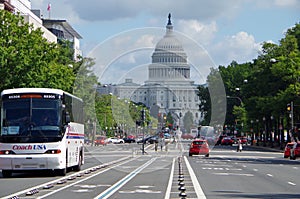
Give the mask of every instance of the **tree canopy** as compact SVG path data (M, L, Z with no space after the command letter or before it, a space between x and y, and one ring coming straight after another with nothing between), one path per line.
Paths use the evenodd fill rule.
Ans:
M249 131L254 122L266 122L267 128L271 128L273 120L279 123L281 118L285 118L285 126L290 126L288 114L286 110L286 105L292 101L298 106L300 103L300 51L300 24L298 24L287 30L284 37L277 44L266 42L262 43L262 53L257 56L252 62L240 63L233 61L227 66L219 66L217 70L219 71L222 77L226 91L227 99L227 115L225 124L232 125L236 125L237 121L242 121L244 124L244 130ZM199 93L204 93L203 105L209 100L206 89L199 87ZM295 121L300 121L300 112L295 108L294 116ZM209 115L209 107L200 106L200 111ZM238 98L242 99L243 105L240 104ZM214 73L216 69L212 69L210 76Z
M4 10L0 10L0 37L0 73L3 77L0 81L0 89L23 87L45 87L62 89L67 91L71 91L75 78L75 74L72 66L76 65L72 59L72 51L65 42L58 44L49 42L42 36L43 32L39 29L34 29L32 25L24 21L23 17L19 14L16 15Z

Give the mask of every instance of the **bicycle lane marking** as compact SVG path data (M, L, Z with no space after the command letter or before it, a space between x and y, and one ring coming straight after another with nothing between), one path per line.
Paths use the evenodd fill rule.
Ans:
M134 160L136 158L130 159L127 158L130 157L131 156L127 156L127 157L122 158L120 163L117 164L103 170L101 170L98 172L92 175L75 182L68 185L62 187L46 194L37 198L38 199L42 199L54 194L61 191L73 186L82 182L87 181L87 180L92 178L103 173L112 169L119 166L127 163ZM121 162L124 160L125 160L127 161ZM129 159L127 160L125 159Z
M147 167L157 159L156 157L151 159L141 166L133 171L122 179L120 180L109 188L107 189L103 192L94 198L95 199L106 199L108 198L123 186L133 178L145 168Z
M174 171L175 158L173 158L171 170L169 180L168 185L165 196L165 199L169 199L170 197L171 190L172 186Z
M186 157L185 155L184 158L184 159L189 173L193 184L194 189L196 193L198 199L206 199L206 197L201 187L193 170L187 158Z

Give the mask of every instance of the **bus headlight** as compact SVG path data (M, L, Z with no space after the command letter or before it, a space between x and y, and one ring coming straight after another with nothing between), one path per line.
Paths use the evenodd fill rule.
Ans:
M12 150L1 150L0 153L0 155L4 155L15 154Z
M44 153L47 154L60 154L61 152L61 150L59 149L50 149L52 150L48 150Z

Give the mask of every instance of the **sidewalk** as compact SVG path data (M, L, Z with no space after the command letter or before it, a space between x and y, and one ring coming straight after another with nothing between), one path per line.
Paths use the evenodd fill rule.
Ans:
M247 145L247 147L249 147L259 149L271 151L278 152L284 152L284 149L280 149L280 146L276 146L278 145L272 147L270 146L263 146L263 144L258 145L260 146L254 145Z

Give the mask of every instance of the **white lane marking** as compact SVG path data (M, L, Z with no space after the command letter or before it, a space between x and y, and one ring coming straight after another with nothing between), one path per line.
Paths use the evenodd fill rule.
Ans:
M253 171L258 171L258 169L253 169Z
M267 176L272 177L274 176L271 174L267 174Z
M83 193L90 192L90 190L88 189L81 189L77 190L73 190L73 192L78 193Z
M296 184L292 182L288 182L288 184L295 186L296 186Z
M184 158L184 159L189 173L193 184L194 189L196 193L198 199L206 199L206 197L201 187L193 170L187 158L186 157L185 155Z
M235 173L212 173L215 175L219 175L230 176L228 175L237 176L246 176L250 177L255 176L253 174L249 174Z
M88 168L73 175L68 176L53 180L54 181L47 182L43 184L23 190L5 197L1 198L2 199L7 198L11 198L16 196L21 195L35 189L40 189L42 187L46 186L50 184L55 184L59 181L63 179L66 179L70 177L71 176L76 176L77 174L91 169L92 168ZM117 161L122 161L129 158L130 159L130 156L125 156L127 157L122 158L119 160ZM85 178L80 181L80 182L89 179L89 177L87 178ZM95 176L99 174L101 173L96 173L96 175L95 174L92 176ZM117 162L115 161L111 161L113 162L108 162L110 163ZM74 183L71 185L77 184L79 183ZM57 192L57 191L58 190L54 191ZM129 161L130 161L130 160L126 160ZM114 168L113 166L112 168ZM62 190L61 188L60 190ZM42 198L41 196L40 198Z
M244 155L245 156L240 155L238 156L226 155L210 155L210 157L217 158L228 158L243 159L247 158L250 159L274 159L279 157L265 156L254 156L248 155L250 156Z
M218 167L234 167L232 165L228 165L216 164L202 164L200 165L205 166ZM196 163L199 163L197 160Z
M155 186L145 185L142 185L138 186L134 186L141 189L146 189L154 187Z
M108 198L129 181L133 178L144 169L147 167L157 159L158 158L153 158L151 159L141 166L133 171L129 174L120 180L109 188L107 189L103 192L94 198L95 199L106 199Z
M173 180L174 170L175 158L173 158L171 170L169 178L169 180L167 188L165 195L165 199L169 199L170 197L172 185Z
M149 194L157 193L161 193L161 191L146 190L144 189L137 189L133 191L127 190L123 191L119 191L119 193L124 193L122 194L126 193L124 194L140 193L151 193Z
M40 197L37 198L40 199L47 197L63 190L78 184L85 181L98 175L114 168L124 164L131 161L135 159L136 158L130 159L130 157L127 161L123 162L120 163L111 167L105 169L92 175L75 182L70 184L66 186L64 186L51 192ZM126 157L123 158L126 159Z
M251 151L244 151L241 153L246 154L273 154L277 155L282 153L280 152L267 152ZM226 151L227 150L222 151L224 150L214 150L214 149L210 151L213 153L232 153L232 151L236 152L236 150Z

